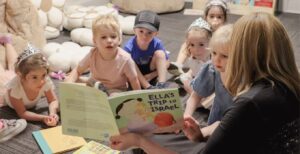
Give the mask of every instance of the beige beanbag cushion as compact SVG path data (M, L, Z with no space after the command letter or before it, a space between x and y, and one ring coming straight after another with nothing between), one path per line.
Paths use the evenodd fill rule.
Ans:
M44 34L44 30L43 27L39 21L38 11L37 11L36 7L32 4L30 0L6 0L0 2L0 33L8 33L12 34L13 44L17 52L17 53L21 53L26 46L29 41L37 48L41 48L45 45L46 41ZM5 67L5 48L0 44L0 63Z
M112 3L118 7L119 7L121 12L132 13L136 13L142 10L151 10L157 13L162 13L178 11L182 9L183 9L185 0L111 0L111 4Z

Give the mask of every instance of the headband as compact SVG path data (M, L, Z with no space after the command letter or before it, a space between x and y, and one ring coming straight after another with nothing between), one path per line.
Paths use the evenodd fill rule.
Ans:
M211 27L204 19L200 17L200 18L197 19L189 26L188 31L193 27L197 27L205 29L209 31L209 32L213 31L211 29Z
M224 9L227 10L228 9L227 6L226 2L222 0L209 0L206 5L206 8L213 6L220 6Z
M30 43L28 43L26 48L24 50L20 55L18 58L18 61L17 65L18 67L20 63L29 57L36 54L40 54L40 52L37 48L33 47Z

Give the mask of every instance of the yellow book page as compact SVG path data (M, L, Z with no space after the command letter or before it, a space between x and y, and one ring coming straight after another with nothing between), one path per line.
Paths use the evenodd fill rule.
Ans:
M57 126L52 128L46 129L40 131L44 138L48 144L53 153L60 153L66 151L67 151L78 148L86 144L86 140L85 142L84 138L80 137L65 135L62 134L62 128L61 126Z
M114 150L109 147L105 145L94 141L91 141L73 153L74 154L120 154L120 151Z

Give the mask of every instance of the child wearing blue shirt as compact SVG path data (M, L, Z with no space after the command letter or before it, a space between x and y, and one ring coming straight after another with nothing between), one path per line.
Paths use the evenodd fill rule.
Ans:
M152 88L164 88L167 86L166 81L167 66L169 65L168 56L162 42L156 37L158 33L160 22L158 15L154 12L145 10L146 11L140 11L136 16L134 28L135 36L129 39L125 45L123 49L129 53L136 64L138 69L138 77L143 88L147 89ZM149 81L157 79L158 83L153 87L149 82Z
M210 41L209 45L211 53L211 58L212 60L203 65L198 75L194 79L191 84L193 89L193 91L191 95L187 101L187 104L184 115L185 118L192 116L197 107L201 106L201 100L206 97L210 96L211 94L215 93L215 96L208 119L208 126L212 125L216 122L220 121L222 119L223 115L228 108L233 105L233 98L224 86L225 76L225 70L227 62L229 51L228 49L232 31L233 30L232 25L227 25L219 28L213 35Z

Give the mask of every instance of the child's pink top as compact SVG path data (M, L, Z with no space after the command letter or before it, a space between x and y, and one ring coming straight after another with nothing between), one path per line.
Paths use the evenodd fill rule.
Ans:
M137 75L137 74L134 61L132 60L130 55L127 52L120 48L118 48L117 54L115 58L111 60L104 60L98 51L97 48L93 48L87 56L80 62L78 68L79 66L80 70L84 70L89 69L91 73L91 77L92 77L97 80L104 84L105 87L109 89L115 89L126 90L128 87L127 83L129 78L130 79L138 76Z

